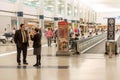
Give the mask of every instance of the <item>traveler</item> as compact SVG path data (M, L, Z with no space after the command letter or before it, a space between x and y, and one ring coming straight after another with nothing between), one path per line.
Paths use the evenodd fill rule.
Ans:
M40 66L41 64L41 33L40 33L38 28L35 28L34 32L32 32L34 33L30 35L32 42L33 40L33 45L34 51L33 49L33 54L36 55L36 64L32 65L35 66Z
M46 33L47 40L48 44L48 48L50 46L51 48L51 45L53 34L52 30L49 28L48 27L48 31Z
M58 34L58 30L57 28L54 32L54 43L56 43L56 48L57 46L57 42Z
M21 55L21 51L23 51L23 64L27 64L26 65L28 64L26 60L27 56L27 48L29 44L28 43L28 34L26 30L25 29L25 24L20 24L20 29L16 31L14 37L14 41L16 45L17 49L17 61L18 65L21 65L21 59L20 61Z

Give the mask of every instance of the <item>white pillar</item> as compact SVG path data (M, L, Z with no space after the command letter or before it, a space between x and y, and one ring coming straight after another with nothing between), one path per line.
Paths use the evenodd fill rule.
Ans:
M90 10L88 10L88 22L90 22Z
M79 5L77 5L77 15L78 15L77 19L80 20L80 8ZM79 3L78 3L79 4Z
M16 2L17 12L17 29L21 28L20 27L20 24L23 24L24 23L23 12L23 0L19 0Z
M78 25L78 29L80 26L80 21L77 21Z
M75 24L74 15L74 5L72 5L72 26L73 32L74 30L74 22ZM75 2L73 0L73 3L72 4Z
M58 18L56 17L54 17L54 28L58 28Z
M40 27L43 31L44 27L44 0L41 0L39 1L40 5L38 10L39 20L39 29Z
M67 0L64 0L65 9L64 7L65 11L64 19L67 19L67 14L68 10L67 9L68 5L67 4Z
M75 20L71 20L72 24L72 28L74 32L74 26Z
M74 21L74 5L72 5L72 18ZM72 4L73 4L73 3L72 2Z
M54 28L58 28L58 2L60 1L56 0L55 0L54 9L55 9L54 16Z
M91 9L89 15L90 15L89 18L90 23L91 21Z
M43 31L44 27L44 15L39 15L39 29L40 27Z
M54 17L57 17L58 11L58 2L60 1L56 0L55 0L54 9L55 13L54 11Z
M95 11L95 24L97 21L97 13Z
M92 23L93 21L93 9L92 11Z

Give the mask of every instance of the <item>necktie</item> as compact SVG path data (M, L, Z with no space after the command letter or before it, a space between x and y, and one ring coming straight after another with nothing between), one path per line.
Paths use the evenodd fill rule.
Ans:
M22 42L25 43L26 41L26 36L25 31L22 31Z

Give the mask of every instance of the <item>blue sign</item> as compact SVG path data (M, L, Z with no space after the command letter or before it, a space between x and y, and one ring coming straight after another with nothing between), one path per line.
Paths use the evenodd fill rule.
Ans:
M54 21L57 21L59 19L56 17L54 17Z
M44 15L40 15L39 18L40 19L44 19Z
M74 21L76 20L71 20L72 23L76 22Z
M19 17L23 17L23 12L17 12L17 16Z

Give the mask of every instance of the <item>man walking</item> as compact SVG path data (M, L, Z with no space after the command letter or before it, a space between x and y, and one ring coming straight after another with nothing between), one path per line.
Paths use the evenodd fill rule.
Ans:
M26 30L25 29L25 25L24 24L20 24L20 29L15 32L14 39L17 49L17 61L18 65L21 65L21 58L20 60L21 56L21 50L23 53L23 64L27 64L26 65L28 64L26 60L27 54L28 38L28 34Z

